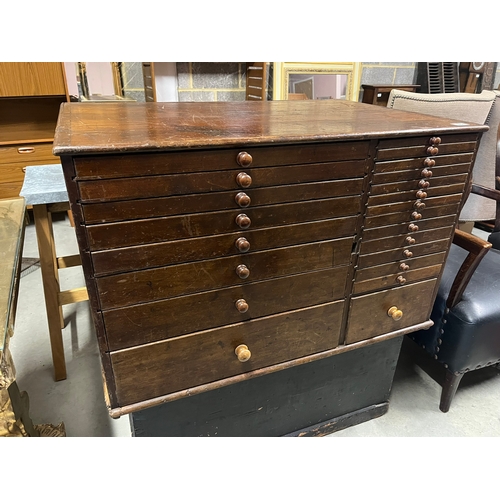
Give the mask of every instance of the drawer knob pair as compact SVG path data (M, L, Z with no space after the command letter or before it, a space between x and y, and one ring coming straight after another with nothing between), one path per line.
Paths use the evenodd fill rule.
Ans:
M395 321L400 321L403 316L403 312L396 307L397 306L391 306L387 312L388 316L392 318Z
M406 244L412 245L415 244L416 240L415 239L411 237L407 237L405 240Z
M419 229L419 227L415 224L411 223L410 225L409 223L408 229L409 231L414 232L418 231Z
M413 257L413 253L409 250L405 249L403 252L403 254L406 258L410 258Z
M427 193L424 191L420 190L416 192L416 197L419 199L425 199L427 197Z
M246 193L240 192L236 194L235 199L236 202L240 207L245 208L251 205L251 199Z
M432 171L426 168L424 168L421 172L421 176L425 178L431 178L433 174L432 175Z
M433 146L429 146L427 149L427 153L433 156L438 154L439 150L437 147Z
M425 158L424 162L423 162L425 167L430 168L434 167L436 165L436 161L434 159L430 158Z
M236 181L239 186L246 189L250 187L252 183L252 179L251 176L244 172L240 172L236 177Z
M404 263L401 263L400 266L399 266L402 271L406 271L410 269L410 266Z
M240 152L237 156L236 160L238 164L239 165L243 167L247 167L251 165L253 160L252 156L249 153L245 152Z
M250 248L250 244L248 240L244 237L240 237L235 241L235 245L238 250L242 253L244 253L248 252Z
M439 137L432 137L431 139L430 137L429 143L430 145L437 146L441 144L441 138Z
M251 226L251 221L249 217L245 214L239 214L236 218L235 220L237 225L242 229L246 229Z
M414 220L418 220L422 219L422 214L421 214L418 212L414 211L413 213L412 211L411 218Z
M422 179L423 180L420 180L418 184L420 188L425 189L429 188L430 187L430 183L426 180Z
M418 210L424 209L426 207L425 203L424 203L419 200L417 200L414 204L414 208L416 208Z
M248 361L251 357L251 353L247 346L244 344L240 344L242 345L237 346L235 350L235 353L237 357L240 362L244 362Z

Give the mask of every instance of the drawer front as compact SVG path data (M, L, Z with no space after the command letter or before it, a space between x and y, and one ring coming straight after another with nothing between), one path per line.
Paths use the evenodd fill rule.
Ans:
M345 266L349 264L352 242L352 237L339 240L332 240L259 252L166 267L150 269L100 278L96 279L102 310L195 293L290 275L325 269L341 265Z
M338 300L343 297L348 269L348 266L243 285L165 300L105 311L102 313L110 350L115 350L165 339L261 317ZM239 300L244 300L248 306L247 312L240 312L237 307Z
M24 180L24 176L23 165L10 163L8 164L0 164L0 183L21 183L21 186Z
M156 267L185 262L190 262L240 254L251 251L260 251L272 248L289 246L348 236L353 240L355 232L357 217L347 217L262 229L253 229L227 234L144 245L93 252L92 256L94 271L96 276L120 272ZM237 243L244 243L240 251L237 247Z
M215 330L202 332L176 339L159 342L153 344L111 353L112 368L116 378L117 397L120 406L126 405L215 381L335 348L338 344L344 303L341 301L245 322ZM236 347L243 344L247 346L251 354L250 360L240 363L235 353Z
M354 141L349 142L330 144L305 144L292 146L253 147L242 149L231 149L169 152L159 153L95 156L81 157L75 158L75 168L78 179L91 178L99 179L129 177L223 170L238 168L307 164L326 162L358 160L365 160L369 153L369 141ZM247 156L240 156L245 152Z
M349 344L422 323L429 319L434 297L434 292L437 280L433 279L397 288L378 292L354 298L350 301L349 315L346 338L346 343ZM399 321L395 321L388 313L389 309L394 306L404 314ZM370 317L370 321L365 320Z
M27 144L12 146L0 146L0 163L19 163L25 165L31 165L31 162L45 161L48 163L53 163L55 164L60 163L60 159L52 154L52 150L53 146L52 143L35 143L31 144Z
M192 215L180 216L105 224L87 227L88 240L91 250L98 250L159 242L180 239L191 238L233 232L243 229L271 227L324 219L354 215L360 212L360 197L347 197L315 201L259 207L228 211L210 212ZM241 226L244 221L246 227Z

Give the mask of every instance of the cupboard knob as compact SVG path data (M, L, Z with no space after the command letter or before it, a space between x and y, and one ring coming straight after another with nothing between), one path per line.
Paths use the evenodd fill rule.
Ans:
M420 188L426 189L430 187L430 183L427 181L423 179L421 180L420 180L418 185L419 185Z
M414 232L415 232L419 230L419 227L415 224L411 223L410 225L409 223L408 230Z
M236 160L239 165L243 167L247 167L251 165L253 160L252 156L249 153L245 152L240 152L237 156Z
M410 245L411 245L415 244L416 240L415 239L411 237L407 237L405 240L406 243Z
M399 266L402 271L406 271L410 269L410 266L404 263L401 263L400 266Z
M235 245L238 250L242 253L244 253L248 252L250 248L250 244L246 238L242 237L240 237L235 241Z
M387 312L388 316L392 318L395 321L399 321L403 316L403 312L396 307L397 306L391 306Z
M419 213L415 211L413 213L412 211L411 218L414 220L420 220L422 218L422 214Z
M436 162L434 159L430 158L425 158L424 162L423 162L425 167L431 168L435 166Z
M251 225L251 221L249 217L245 214L240 214L235 218L236 223L239 227L243 229L247 229Z
M418 192L417 190L416 197L419 199L425 199L427 197L427 193L425 191L419 190Z
M413 253L410 251L406 249L403 251L403 255L407 258L409 258L413 257Z
M237 357L240 362L244 362L248 361L251 357L251 353L247 346L243 344L240 345L235 348L235 353Z
M426 168L424 168L421 172L422 177L427 178L433 177L431 176L433 175L432 171Z
M251 176L244 172L240 172L236 177L236 181L239 186L243 188L247 188L251 186L252 182L252 180Z
M239 278L244 279L248 278L250 274L250 271L246 265L242 264L240 265L238 265L236 269L236 274L237 274Z
M414 203L414 208L418 209L419 210L424 209L426 207L425 203L424 203L419 200Z
M235 200L238 205L243 208L250 206L251 200L251 199L246 193L240 192L235 196Z
M238 299L235 304L237 311L243 314L247 312L249 308L249 306L247 302L243 299Z
M398 275L400 276L397 276L396 280L399 284L403 285L402 284L406 283L406 278L402 277L404 276Z
M427 153L433 156L438 154L439 151L437 147L433 146L431 146L427 148Z
M432 137L431 139L430 137L429 143L434 146L437 146L441 144L441 138L439 137Z

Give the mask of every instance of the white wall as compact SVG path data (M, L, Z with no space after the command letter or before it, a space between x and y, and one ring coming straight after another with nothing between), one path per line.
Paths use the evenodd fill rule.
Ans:
M177 67L175 62L154 62L154 69L156 92L157 102L174 102L178 101L178 90Z

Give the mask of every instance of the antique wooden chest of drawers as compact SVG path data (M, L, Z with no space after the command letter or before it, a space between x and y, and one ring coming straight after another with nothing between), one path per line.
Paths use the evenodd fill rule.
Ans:
M110 415L117 416L340 353L430 326L429 316L482 131L484 127L357 103L333 100L308 102L172 103L62 104L53 151L61 156L99 344Z

